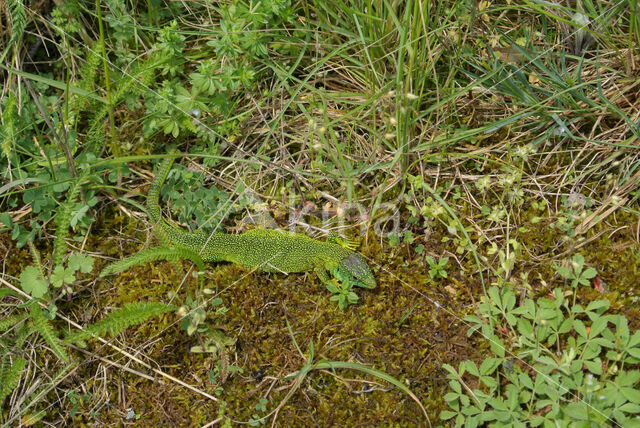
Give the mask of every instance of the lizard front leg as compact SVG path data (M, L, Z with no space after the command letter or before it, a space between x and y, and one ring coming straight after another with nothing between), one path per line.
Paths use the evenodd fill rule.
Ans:
M337 287L337 285L336 281L332 279L327 270L324 266L317 266L314 270L321 282L326 286L333 285L331 286Z

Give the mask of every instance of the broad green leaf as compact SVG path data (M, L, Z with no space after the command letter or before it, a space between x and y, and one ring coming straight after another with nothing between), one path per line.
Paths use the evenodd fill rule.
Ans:
M480 375L480 372L475 362L470 360L466 360L468 361L461 363L461 369L463 368L468 372L477 377L478 376Z
M13 224L11 216L9 213L5 212L5 213L0 214L0 223L6 227L10 229L11 228Z
M584 256L578 253L579 254L575 254L572 260L578 266L574 266L574 268L575 268L579 267L580 268L575 270L579 271L583 269L582 268L584 264L585 261Z
M497 387L498 384L496 379L490 376L481 376L480 379L481 382L488 387L493 390L493 388Z
M597 274L597 271L593 268L587 268L586 270L582 272L581 277L586 279L590 279L594 278Z
M585 402L572 402L564 407L564 411L566 415L575 420L586 420L588 417L587 406Z
M59 264L54 270L53 274L51 274L50 280L53 286L58 288L65 284L72 284L75 280L75 276L74 271L68 268L65 268Z
M625 413L632 413L637 414L635 413L640 413L640 405L633 403L627 403L625 404L624 404L618 408L619 410Z
M480 373L483 375L489 375L493 373L499 366L502 360L498 358L486 358L481 364L480 369Z
M456 401L460 398L460 395L457 393L453 392L449 392L444 395L444 400L448 403L452 403Z
M584 361L584 364L590 372L597 375L601 375L603 374L602 365L600 358L595 358L597 359Z
M457 413L451 411L445 410L441 412L439 416L442 420L447 420L452 418L457 415Z
M533 328L531 322L523 318L519 318L517 324L518 332L523 336L527 338L531 338L533 335Z
M626 398L631 402L636 404L640 404L640 390L639 390L635 388L627 387L622 387L624 388L620 388L620 390L625 397Z
M634 370L627 372L620 372L616 379L619 386L632 386L640 380L640 371L636 370Z
M491 349L494 353L496 356L504 358L505 354L505 348L504 343L498 336L494 335L489 337L488 338Z
M69 257L68 264L69 269L75 272L75 271L79 270L83 273L88 273L92 271L94 262L93 258L79 253L74 253Z
M575 330L578 334L584 338L587 338L587 333L586 328L581 320L577 319L573 321L573 326Z
M610 307L610 302L607 300L595 300L597 301L590 302L588 306L586 307L586 311L596 311L600 310L604 311Z
M527 388L533 390L533 383L529 375L525 373L521 373L519 376L519 380L522 385Z
M39 298L43 296L47 293L48 289L47 282L40 277L40 272L36 267L32 266L27 266L20 275L20 279L23 290L29 294L34 297Z
M608 322L606 318L602 317L600 317L593 322L589 333L589 338L593 338L599 335L607 326Z
M637 330L631 337L627 345L629 347L634 347L640 344L640 330Z

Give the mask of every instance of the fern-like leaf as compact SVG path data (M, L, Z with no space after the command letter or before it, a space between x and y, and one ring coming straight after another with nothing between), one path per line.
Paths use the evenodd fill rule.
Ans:
M132 67L131 72L122 75L117 83L115 91L112 95L111 104L115 109L126 97L132 94L140 95L147 91L154 80L157 72L159 62L153 55L149 59ZM104 140L105 127L103 119L107 116L109 109L109 105L105 105L97 109L89 121L89 125L87 135L87 151L94 151L98 149L98 145L102 144ZM100 45L96 45L95 51L99 53Z
M68 235L73 209L81 189L82 182L85 180L86 176L83 174L72 183L71 188L67 195L66 201L61 205L56 216L56 237L54 241L54 267L61 265L65 254L66 246L65 240Z
M9 44L11 44L15 42L19 42L22 38L27 22L25 8L22 0L8 0L9 12L10 17L11 15L11 38Z
M91 48L87 48L85 58L85 62L82 67L79 74L81 78L76 84L76 86L88 92L93 93L97 79L97 70L101 63L102 59L99 52L101 52L101 41L99 40ZM94 111L90 106L91 98L85 95L73 94L70 101L69 110L69 116L67 119L69 126L74 127L81 112Z
M16 357L13 362L13 364L11 364L9 356L4 356L0 362L0 406L4 400L15 388L18 384L19 380L26 365L26 360L20 357Z
M20 324L16 329L16 333L13 345L14 349L21 349L29 336L36 332L35 328L32 321L28 321L30 322Z
M157 226L158 229L163 229L164 226L159 204L159 197L161 188L169 173L174 162L173 153L169 153L169 155L160 165L157 171L148 193L146 203L147 213L152 223Z
M27 241L30 250L32 255L32 257L36 266L39 271L42 278L47 278L47 276L45 270L41 261L40 253L39 252L31 241Z
M149 249L143 250L134 255L108 265L100 274L100 278L114 273L118 273L126 270L134 266L142 264L150 261L161 260L168 260L187 259L193 262L197 266L200 271L205 271L205 266L203 260L196 252L184 248L166 247L157 247Z
M177 310L176 306L159 302L134 302L125 305L123 308L115 310L105 318L83 330L71 332L65 337L64 342L68 344L83 341L94 335L101 336L108 332L112 337L128 327L133 325L142 323L152 317Z
M30 310L31 319L36 330L42 337L56 354L59 358L66 362L69 362L69 357L63 348L60 340L57 336L49 320L44 315L41 308L38 304L32 304Z
M15 138L17 134L16 129L16 123L18 119L17 106L17 100L16 96L12 91L8 95L8 101L0 116L0 122L4 125L0 127L0 148L4 156L9 157L14 149L15 142Z
M0 319L0 333L3 332L16 325L23 321L27 316L26 314L18 314L2 319Z

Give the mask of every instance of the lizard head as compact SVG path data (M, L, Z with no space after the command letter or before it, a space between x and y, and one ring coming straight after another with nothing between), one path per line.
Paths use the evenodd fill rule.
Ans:
M352 253L336 264L332 271L333 276L343 282L347 282L360 287L371 289L376 288L376 281L369 267L360 255Z

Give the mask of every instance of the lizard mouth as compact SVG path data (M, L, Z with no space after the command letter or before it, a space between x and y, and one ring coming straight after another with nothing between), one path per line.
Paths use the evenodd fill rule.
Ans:
M364 288L372 289L376 288L377 284L374 278L369 278L362 281L364 285Z

